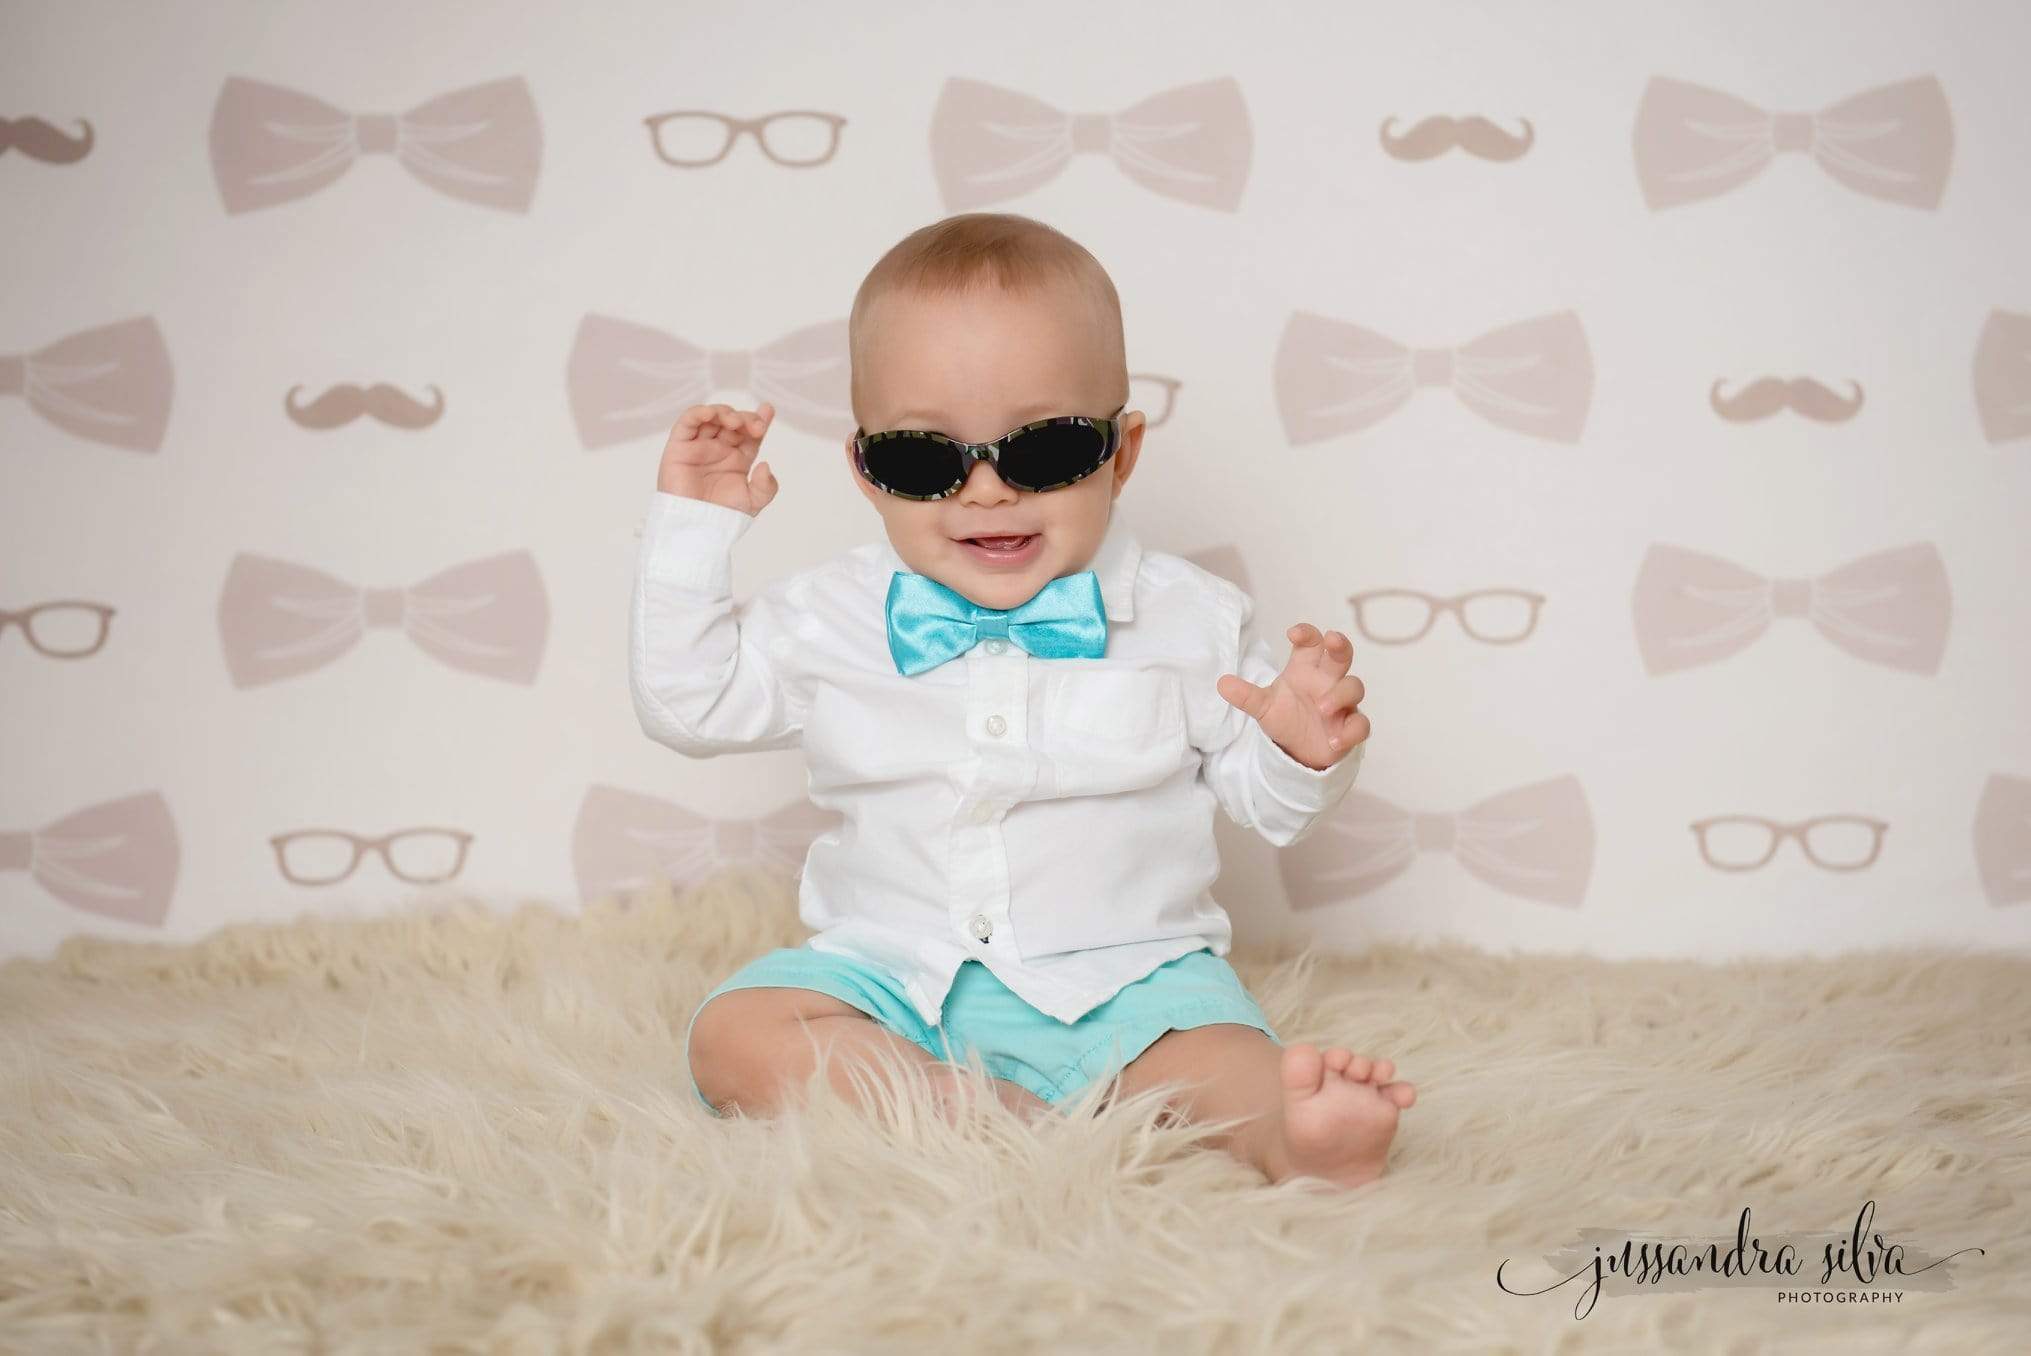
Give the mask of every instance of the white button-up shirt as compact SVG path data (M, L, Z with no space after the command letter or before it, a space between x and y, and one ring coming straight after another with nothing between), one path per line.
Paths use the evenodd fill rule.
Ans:
M910 677L899 674L887 643L885 601L892 574L909 568L883 538L781 579L737 605L731 595L731 548L754 520L739 510L657 490L643 525L630 618L630 685L640 725L651 738L692 757L803 746L811 800L844 820L812 843L799 882L799 909L813 948L867 960L897 975L926 1025L937 1025L955 971L974 958L1032 1006L1069 1023L1164 963L1202 947L1227 955L1232 923L1209 889L1219 870L1213 807L1280 847L1300 839L1352 786L1365 744L1322 772L1297 762L1217 692L1216 677L1229 671L1268 686L1281 670L1260 638L1241 646L1253 602L1241 588L1178 556L1140 549L1117 503L1094 561L1109 628L1104 658L1034 658L1010 640L984 639L965 654Z

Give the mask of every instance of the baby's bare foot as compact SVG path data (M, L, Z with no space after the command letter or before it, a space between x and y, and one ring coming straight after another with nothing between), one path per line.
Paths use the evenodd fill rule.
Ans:
M1310 1043L1288 1046L1282 1056L1284 1155L1289 1174L1318 1177L1351 1188L1379 1178L1401 1111L1415 1103L1415 1088L1410 1082L1390 1081L1395 1067L1388 1059L1371 1060L1336 1046L1322 1052Z

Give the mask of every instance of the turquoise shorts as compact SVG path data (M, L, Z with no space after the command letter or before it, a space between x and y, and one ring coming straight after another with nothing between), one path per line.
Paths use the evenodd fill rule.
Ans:
M686 1026L685 1049L688 1067L690 1032L704 1006L721 993L740 988L779 986L815 990L845 1002L944 1062L960 1063L975 1051L988 1075L1013 1082L1052 1105L1096 1080L1111 1077L1168 1031L1218 1023L1236 1023L1257 1029L1279 1044L1283 1044L1228 962L1205 947L1171 960L1069 1024L1036 1009L1005 986L984 964L971 958L961 964L945 1001L939 1027L927 1026L905 996L900 982L886 971L859 960L813 949L806 945L770 951L736 971L703 998ZM693 1080L694 1092L707 1109L719 1114Z

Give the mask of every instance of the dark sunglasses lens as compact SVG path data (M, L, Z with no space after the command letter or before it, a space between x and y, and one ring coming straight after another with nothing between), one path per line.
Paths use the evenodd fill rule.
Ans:
M959 456L949 444L926 438L888 437L878 438L864 447L863 458L869 475L881 486L894 493L922 498L938 496L954 488L958 481Z
M1043 491L1069 484L1093 472L1101 463L1107 440L1101 428L1083 422L1054 422L1030 429L1015 437L1003 450L999 468L1007 482L1028 490Z

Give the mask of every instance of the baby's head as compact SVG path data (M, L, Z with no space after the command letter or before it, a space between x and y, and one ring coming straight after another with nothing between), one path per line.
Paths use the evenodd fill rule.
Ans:
M910 569L940 582L981 606L1007 610L1027 601L1052 579L1088 568L1106 532L1114 499L1128 480L1139 452L1146 417L1130 409L1122 322L1116 290L1099 262L1085 248L1044 223L1015 214L969 213L946 218L906 236L877 262L856 294L849 321L852 405L861 432L928 429L966 442L986 442L1039 419L1056 416L1118 417L1120 445L1098 470L1069 485L1039 492L1011 488L988 462L975 462L962 486L947 497L921 500L893 496L860 475L851 438L845 446L849 476L881 515L889 542ZM1037 537L1013 559L998 559L967 543L967 537L1024 535ZM926 457L939 445L923 442Z

